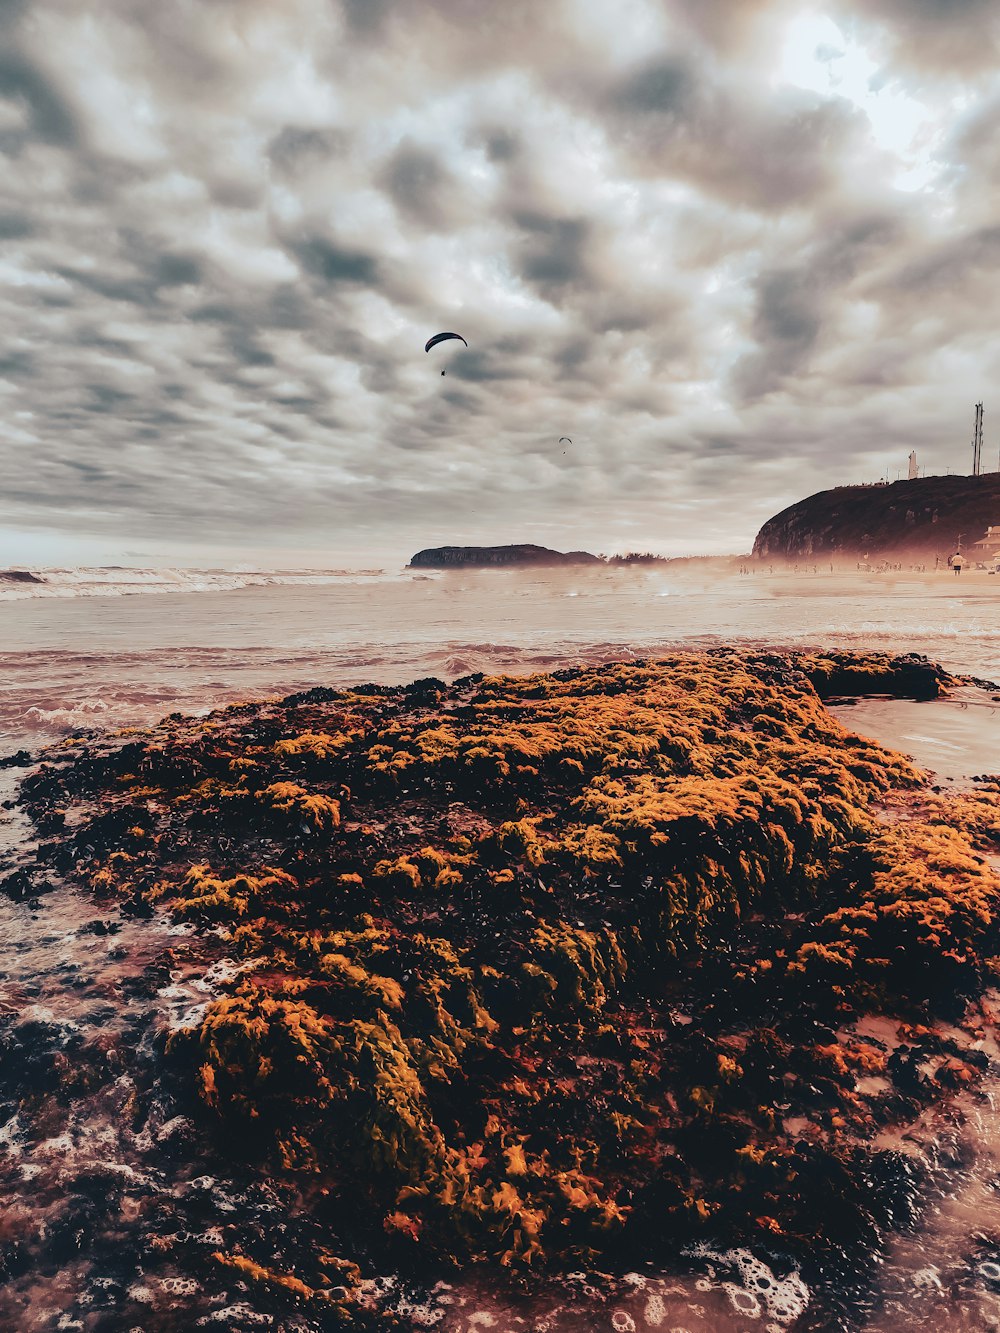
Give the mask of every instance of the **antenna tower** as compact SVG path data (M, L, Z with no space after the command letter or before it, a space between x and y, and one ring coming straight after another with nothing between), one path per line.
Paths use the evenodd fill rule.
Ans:
M979 476L981 472L981 458L983 438L983 403L979 402L975 406L974 433L972 442L973 460L972 476Z

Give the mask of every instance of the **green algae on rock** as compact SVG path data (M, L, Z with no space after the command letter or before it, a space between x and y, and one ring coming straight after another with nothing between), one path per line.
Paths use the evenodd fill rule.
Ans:
M912 1185L912 1171L876 1137L958 1086L972 1086L986 1061L976 1038L993 1019L981 996L996 974L1000 880L986 855L998 845L995 787L946 806L906 758L847 731L822 704L832 692L936 695L950 679L919 658L714 652L521 678L483 677L310 693L216 713L205 723L173 719L114 750L78 743L24 784L33 812L66 811L67 827L40 852L65 873L226 933L242 974L170 1048L230 1145L350 1208L358 1260L386 1248L399 1264L480 1260L528 1270L625 1256L632 1265L697 1232L777 1244L802 1257L879 1235ZM272 1272L252 1258L219 1252L218 1260L278 1289L315 1296L317 1273ZM867 1034L871 1014L883 1019L888 1038Z

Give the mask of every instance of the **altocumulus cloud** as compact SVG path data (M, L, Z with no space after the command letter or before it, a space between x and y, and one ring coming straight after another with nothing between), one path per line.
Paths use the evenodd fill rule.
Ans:
M157 5L121 0L81 8L74 0L0 0L0 448L3 458L0 521L7 527L133 543L140 537L192 559L217 547L405 554L428 541L525 539L604 548L639 545L670 551L745 549L766 516L811 489L891 472L915 445L931 471L964 466L970 406L1000 370L1000 345L988 317L1000 294L999 159L992 129L1000 101L997 8L987 0L832 0L825 13L789 0L559 0L488 5L478 0L224 0ZM422 353L429 332L457 327L471 343Z

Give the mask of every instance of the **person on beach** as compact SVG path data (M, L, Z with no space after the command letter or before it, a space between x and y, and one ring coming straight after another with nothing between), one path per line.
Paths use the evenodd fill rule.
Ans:
M952 557L950 562L956 575L960 575L966 559L958 552Z

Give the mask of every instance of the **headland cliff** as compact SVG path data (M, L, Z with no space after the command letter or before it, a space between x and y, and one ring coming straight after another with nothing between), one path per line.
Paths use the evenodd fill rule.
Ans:
M822 491L793 504L767 521L758 533L753 550L754 557L800 558L819 555L908 553L943 554L952 552L960 541L969 546L983 536L990 525L1000 525L1000 472L979 476L934 476L874 486L845 486Z

